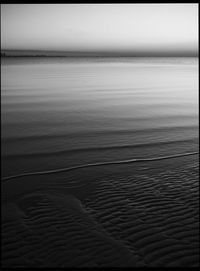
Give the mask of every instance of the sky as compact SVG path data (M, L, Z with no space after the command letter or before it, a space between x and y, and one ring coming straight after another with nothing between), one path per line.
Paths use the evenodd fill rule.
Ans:
M79 51L93 52L97 51L142 52L171 52L175 51L188 52L197 52L198 48L198 4L1 4L1 49L32 50Z

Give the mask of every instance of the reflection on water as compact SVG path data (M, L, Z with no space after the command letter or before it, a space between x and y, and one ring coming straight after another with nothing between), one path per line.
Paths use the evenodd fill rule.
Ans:
M45 170L86 163L147 157L196 151L198 146L198 71L197 60L192 58L169 58L115 59L90 59L42 58L5 58L2 63L1 75L2 101L2 151L3 175L8 175L37 170Z

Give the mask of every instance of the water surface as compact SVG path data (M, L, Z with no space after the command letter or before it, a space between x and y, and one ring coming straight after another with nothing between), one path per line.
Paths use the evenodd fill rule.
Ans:
M3 58L1 70L2 156L2 175L7 176L27 172L74 166L83 164L135 158L152 157L198 151L198 71L197 58L95 58L91 59L57 58L19 58Z

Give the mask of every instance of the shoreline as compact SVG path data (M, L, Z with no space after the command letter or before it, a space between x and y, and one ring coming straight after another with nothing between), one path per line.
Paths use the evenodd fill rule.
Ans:
M199 152L190 152L192 153L187 153L172 155L157 157L149 158L145 158L131 159L114 161L106 162L95 163L85 164L77 166L70 167L66 168L56 169L45 171L35 172L31 172L17 175L7 176L0 179L3 181L9 180L11 179L29 176L35 175L54 174L61 172L64 172L78 169L91 167L102 166L118 164L123 164L139 162L144 162L157 161L161 160L174 158L187 156L199 154Z

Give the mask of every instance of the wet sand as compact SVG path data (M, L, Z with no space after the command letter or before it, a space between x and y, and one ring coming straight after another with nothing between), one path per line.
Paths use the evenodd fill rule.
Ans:
M103 165L96 167L79 168L73 171L34 176L24 176L2 181L2 267L9 267L138 267L142 266L153 267L191 267L199 265L199 209L198 154L188 156L134 163L113 165Z

